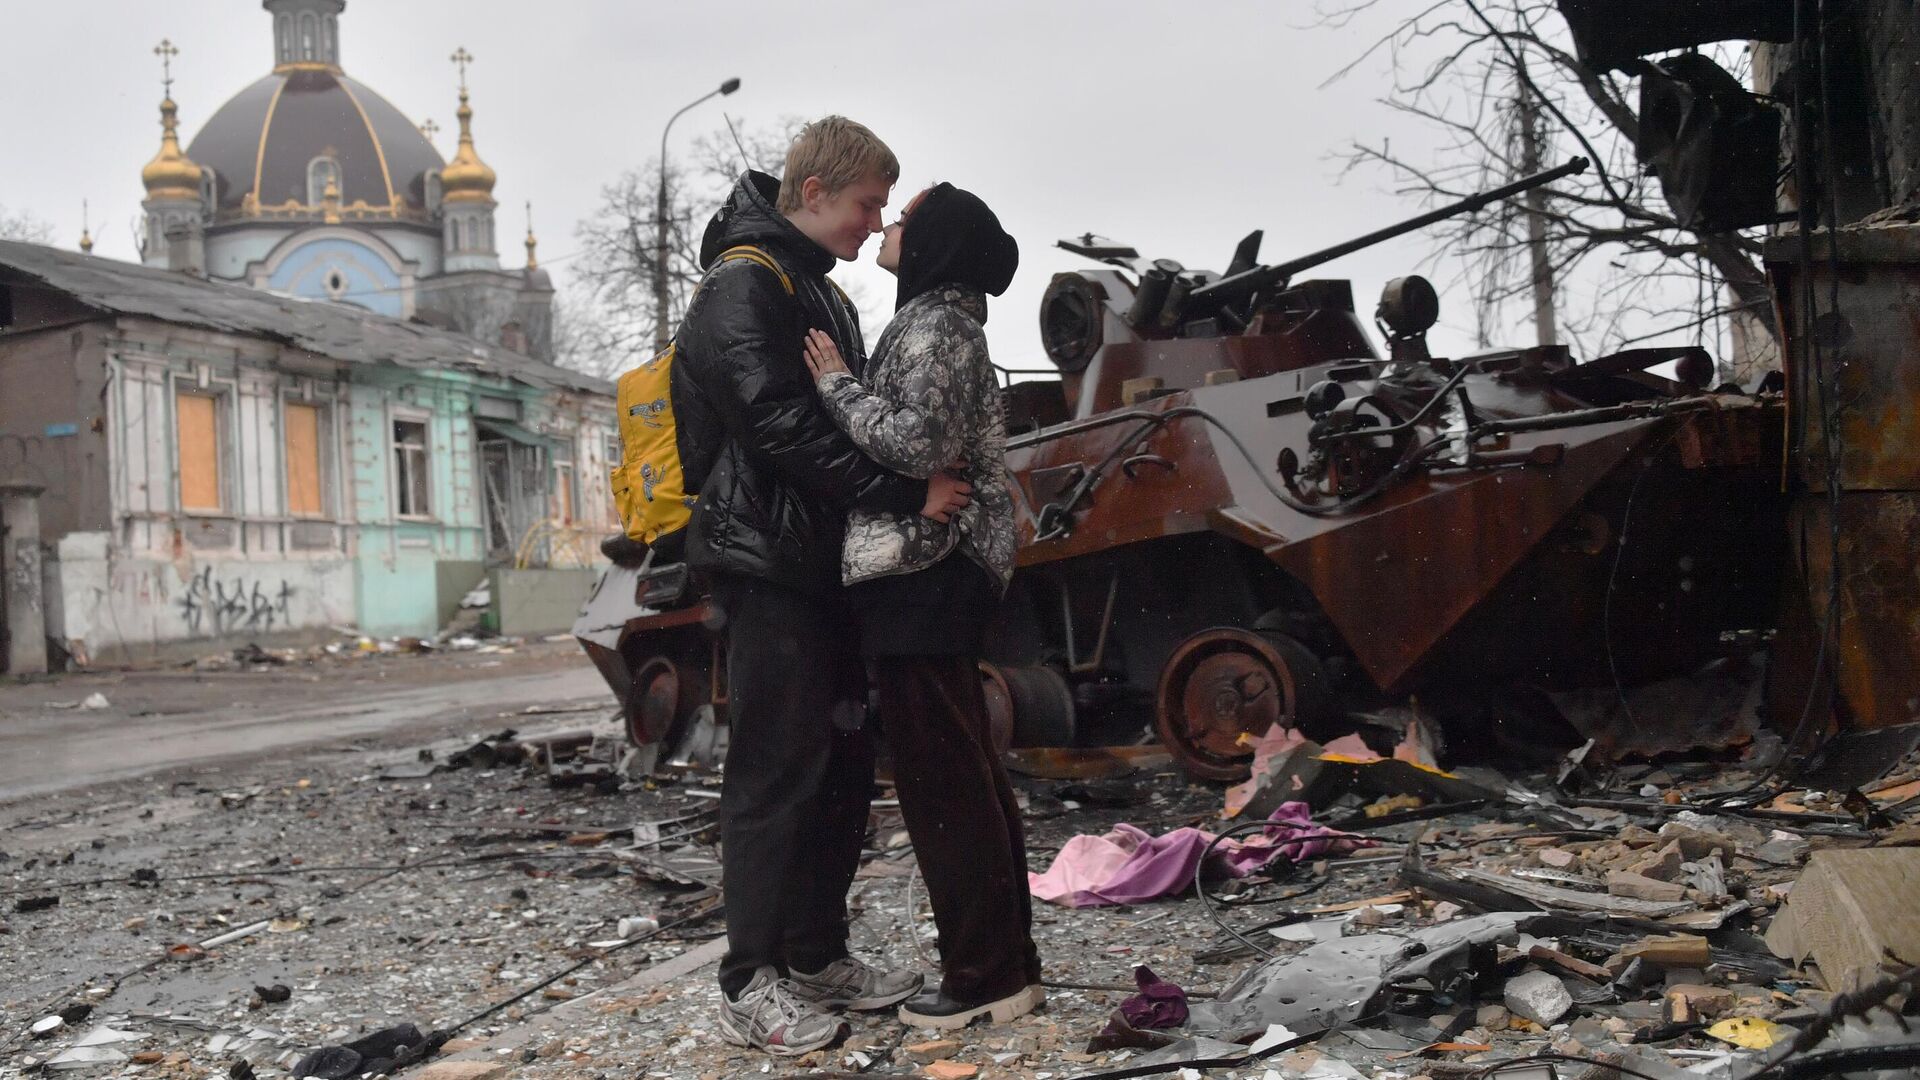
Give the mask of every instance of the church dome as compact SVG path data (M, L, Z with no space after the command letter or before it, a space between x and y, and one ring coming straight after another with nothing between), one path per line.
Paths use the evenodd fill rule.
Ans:
M443 160L426 136L393 105L329 63L288 63L239 92L214 113L193 139L187 152L192 161L215 172L218 219L318 210L327 181L337 185L340 210L355 218L425 218L428 208L427 178L442 168Z
M468 102L467 92L463 86L460 92L460 103L457 113L460 126L459 144L454 159L443 168L440 174L446 201L491 203L491 194L497 179L495 171L480 159L475 149L471 129L472 110Z
M198 199L202 170L190 157L181 153L176 134L177 106L169 97L161 103L163 134L161 150L142 170L142 181L150 199Z

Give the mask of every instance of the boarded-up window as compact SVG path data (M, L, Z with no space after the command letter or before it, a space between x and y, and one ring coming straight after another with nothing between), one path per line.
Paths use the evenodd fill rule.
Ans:
M223 508L217 401L214 397L179 392L175 405L180 485L180 507L186 511L217 512Z
M285 406L285 455L287 474L287 508L290 515L317 516L324 514L322 494L320 440L320 409L312 405L289 403Z
M426 426L422 421L394 421L393 436L395 458L396 510L401 516L425 516L429 514L429 479Z

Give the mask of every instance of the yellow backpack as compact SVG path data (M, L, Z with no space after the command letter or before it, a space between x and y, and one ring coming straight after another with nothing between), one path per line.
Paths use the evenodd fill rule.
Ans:
M621 376L617 382L616 406L622 459L610 468L613 499L629 538L650 544L660 537L686 526L696 497L686 492L676 441L676 428L670 393L670 373L678 342L671 342L660 354ZM742 245L724 250L713 265L735 259L748 259L775 272L789 296L795 292L791 279L772 256L758 247Z

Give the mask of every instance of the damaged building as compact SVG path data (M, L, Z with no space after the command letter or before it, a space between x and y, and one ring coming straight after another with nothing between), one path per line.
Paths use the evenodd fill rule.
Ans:
M343 304L301 299L31 244L0 242L0 475L37 492L46 638L76 662L127 662L224 641L292 639L348 625L373 634L431 635L491 566L588 564L615 518L601 477L613 451L611 385L471 337ZM15 580L8 600L20 609L29 590Z

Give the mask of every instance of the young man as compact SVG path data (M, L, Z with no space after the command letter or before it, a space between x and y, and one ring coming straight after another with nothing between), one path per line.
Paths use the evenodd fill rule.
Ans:
M861 453L825 412L803 360L804 335L814 327L831 334L844 357L864 357L857 313L825 276L837 258L851 261L874 232L900 169L894 155L870 130L843 117L827 117L805 127L788 152L783 180L748 171L706 229L701 256L709 270L682 323L671 379L678 445L689 490L699 493L687 531L687 563L703 573L726 622L730 742L720 809L729 951L721 966L721 1029L730 1041L782 1055L802 1054L834 1042L845 1030L833 1008L878 1009L897 1003L920 989L918 975L878 970L847 953L846 899L864 838L873 774L873 750L864 723L865 675L839 580L846 513L855 506L946 519L967 503L970 487L945 473L924 482L889 472ZM744 245L759 248L780 270L743 257L715 263L722 251Z

